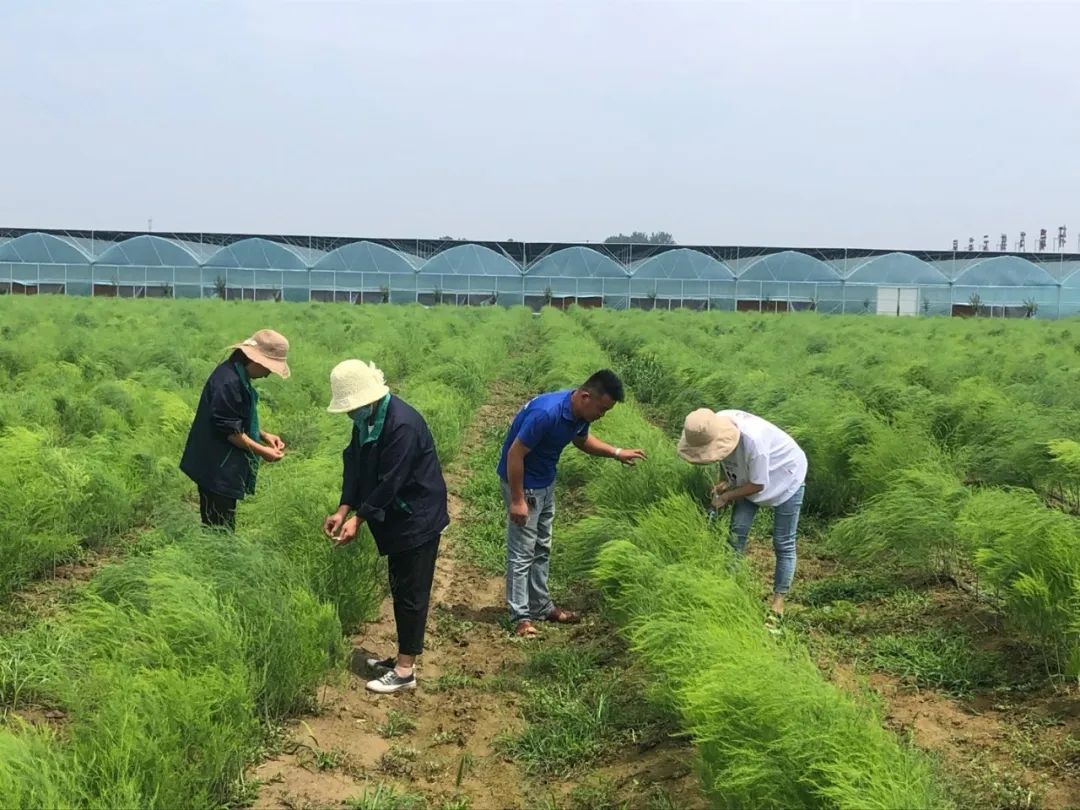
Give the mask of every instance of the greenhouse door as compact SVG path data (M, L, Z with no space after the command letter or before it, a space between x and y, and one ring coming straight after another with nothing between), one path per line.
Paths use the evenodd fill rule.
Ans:
M879 287L877 294L877 314L893 316L914 316L918 314L919 294L918 288L887 287Z

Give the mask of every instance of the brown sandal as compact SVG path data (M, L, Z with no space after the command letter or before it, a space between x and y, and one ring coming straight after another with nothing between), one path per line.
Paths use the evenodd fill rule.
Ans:
M514 631L514 634L519 637L534 637L539 635L539 630L534 626L530 620L525 619L518 622Z
M579 619L578 615L571 611L567 611L560 608L555 608L545 617L545 621L569 624L577 623Z

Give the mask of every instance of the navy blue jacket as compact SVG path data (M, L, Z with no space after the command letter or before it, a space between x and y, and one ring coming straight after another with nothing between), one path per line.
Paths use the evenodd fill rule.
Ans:
M229 436L238 433L247 433L250 427L251 395L232 363L227 360L214 370L204 386L179 467L201 488L224 497L243 499L250 465L257 462L246 452L227 441Z
M340 505L349 505L370 527L380 554L394 554L409 550L434 539L448 526L447 491L432 435L422 416L407 403L391 395L381 435L371 443L361 445L354 425L351 442L343 452L343 483Z

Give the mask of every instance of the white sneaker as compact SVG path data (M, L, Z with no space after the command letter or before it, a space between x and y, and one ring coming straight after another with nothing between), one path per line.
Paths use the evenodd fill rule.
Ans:
M396 665L396 657L389 657L384 659L370 658L366 658L366 664L370 669L377 670L382 670L393 669Z
M416 689L416 681L415 674L411 674L406 677L399 676L394 669L390 669L379 678L367 682L366 687L369 691L380 693L393 693L401 690Z

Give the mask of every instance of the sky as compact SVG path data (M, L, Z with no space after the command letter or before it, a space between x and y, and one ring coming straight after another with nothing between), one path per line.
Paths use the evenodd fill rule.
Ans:
M465 2L60 2L8 0L0 7L0 227L139 230L182 231L596 242L616 232L667 230L681 243L948 249L954 239L1016 237L1067 224L1073 250L1080 228L1080 3L634 2L611 0Z

